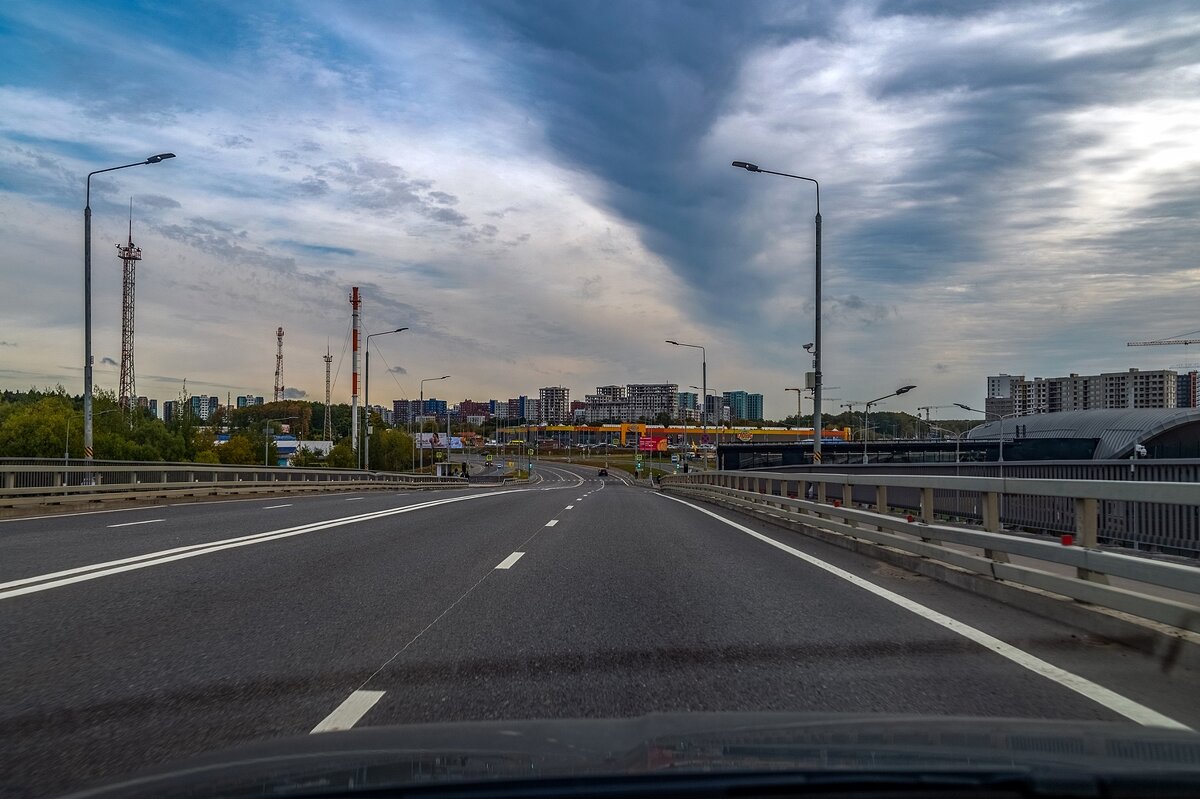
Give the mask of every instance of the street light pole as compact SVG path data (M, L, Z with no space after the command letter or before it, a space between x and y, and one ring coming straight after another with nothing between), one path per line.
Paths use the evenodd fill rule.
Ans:
M813 424L814 428L813 463L820 466L822 459L822 335L821 315L822 311L822 283L821 274L822 252L822 219L820 211L820 195L819 182L813 178L765 170L752 163L740 161L733 161L731 166L751 172L776 175L810 182L814 184L816 191L815 238L815 312L814 316L815 330L812 362L814 371L814 403Z
M793 391L797 392L797 419L796 423L797 429L798 442L802 440L800 429L802 410L802 388L786 388L785 391Z
M99 170L88 173L85 183L84 235L84 303L85 333L84 396L84 458L89 464L93 459L93 376L91 290L91 228L90 181L93 175L142 165L159 163L164 160L176 157L174 153L163 153L149 157L142 161Z
M700 349L702 354L702 385L701 389L704 393L706 398L707 394L706 372L707 374L706 355L706 351L704 347L699 345L683 343L673 340L666 340L665 343L671 344L677 346ZM707 444L707 414L706 399L702 401L701 415L702 427L702 442Z
M1001 415L983 410L979 410L962 403L954 403L955 406L968 411L985 414L985 417L992 417L998 419L1000 423L999 436L999 463L1004 464L1004 419L1019 416L1019 414L1015 413Z
M917 387L914 385L908 385L902 387L891 393L882 397L866 402L864 408L863 443L863 465L868 464L867 439L867 433L869 413L871 406L885 399L907 393Z
M370 471L369 455L370 427L369 382L370 366L369 355L370 339L377 336L394 334L408 330L408 326L395 329L367 335L364 342L365 356L364 393L364 404L366 412L365 430L366 432L363 450L363 467Z
M449 375L433 378L420 379L420 407L419 409L421 421L418 430L418 439L423 435L424 419L424 395L423 388L425 382L436 381L447 379ZM418 450L420 459L419 466L419 471L423 471L423 447L418 442ZM435 431L436 429L436 420L435 422Z

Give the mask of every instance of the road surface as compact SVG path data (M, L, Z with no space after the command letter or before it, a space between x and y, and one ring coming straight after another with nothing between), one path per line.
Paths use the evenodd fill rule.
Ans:
M402 493L376 492L180 504L0 522L0 790L16 795L51 795L168 760L265 738L356 726L481 719L629 716L656 711L776 710L1093 719L1200 726L1200 679L1189 669L1163 670L1159 663L1052 622L728 511L680 501L583 466L537 464L533 484Z

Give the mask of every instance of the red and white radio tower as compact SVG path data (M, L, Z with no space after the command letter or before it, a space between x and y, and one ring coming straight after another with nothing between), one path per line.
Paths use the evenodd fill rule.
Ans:
M283 358L282 345L284 330L282 327L278 327L276 332L277 342L276 365L275 373L273 401L277 402L283 399L284 388L282 381Z
M134 245L132 241L132 199L130 205L129 232L126 244L117 244L118 257L123 261L122 319L122 338L119 389L118 396L121 407L127 412L137 407L137 400L134 371L134 326L135 304L135 264L143 258L141 248Z

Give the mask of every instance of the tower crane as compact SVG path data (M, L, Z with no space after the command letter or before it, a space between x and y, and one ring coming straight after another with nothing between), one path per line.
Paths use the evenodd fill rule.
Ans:
M1200 339L1186 337L1200 333L1200 329L1196 331L1190 331L1173 338L1144 341L1135 341L1127 342L1127 346L1147 346L1170 345L1181 345L1200 344Z

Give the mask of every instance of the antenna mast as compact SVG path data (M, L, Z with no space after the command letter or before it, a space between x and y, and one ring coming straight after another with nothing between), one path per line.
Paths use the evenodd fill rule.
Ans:
M276 364L274 386L274 392L273 401L277 402L283 399L284 387L282 383L283 356L282 347L284 332L283 327L278 327L276 332L277 342Z
M323 359L325 363L326 390L325 399L326 398L323 431L323 441L332 441L331 396L330 370L332 359L327 342L327 352Z
M129 228L127 244L116 244L119 257L123 264L122 319L122 335L120 377L118 396L120 405L128 416L137 405L137 400L134 371L134 329L135 295L135 275L136 263L142 259L141 248L134 245L132 241L132 197L130 203Z

